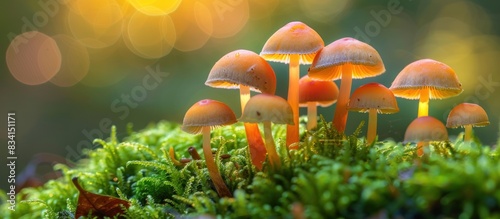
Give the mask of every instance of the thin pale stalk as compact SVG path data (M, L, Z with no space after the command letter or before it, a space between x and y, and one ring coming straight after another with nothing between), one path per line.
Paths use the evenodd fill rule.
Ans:
M215 162L211 149L210 128L211 127L207 126L202 128L203 140L203 150L205 158L208 171L216 190L220 197L232 197L231 193L225 184Z
M347 121L348 115L347 105L348 105L350 94L352 83L352 67L350 64L346 64L342 66L342 70L341 83L337 104L334 115L333 123L337 131L341 133L344 133Z
M464 142L469 142L472 138L472 130L473 132L472 127L473 129L472 125L465 125L465 129Z
M280 169L281 165L281 162L276 150L276 148L272 134L271 126L271 122L264 122L264 132L266 145L266 149L269 157L270 163L273 169Z
M367 137L367 141L368 145L371 145L374 141L376 137L377 127L377 109L369 109L369 115L368 126Z
M427 116L428 116L429 100L429 89L422 89L420 92L419 106L418 111L418 117Z
M289 79L288 98L288 102L292 108L294 121L294 125L287 125L287 132L286 143L288 147L293 144L299 142L299 100L298 102L299 94L299 89L298 84L300 75L299 62L299 55L294 54L290 55L289 72Z
M317 103L315 102L307 102L307 113L308 119L307 126L307 130L309 130L309 131L313 129L317 126Z

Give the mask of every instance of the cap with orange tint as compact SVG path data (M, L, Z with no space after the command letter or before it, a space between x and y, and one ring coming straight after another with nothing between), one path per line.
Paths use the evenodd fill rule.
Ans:
M205 84L210 87L234 89L239 89L240 85L244 85L255 91L270 94L274 94L276 89L276 77L273 69L262 57L252 51L244 50L237 50L227 54L215 63L210 72Z
M424 117L419 117L412 121L406 130L404 140L406 142L419 142L440 141L444 141L448 140L448 134L446 128L442 122L433 117L429 116L422 116Z
M335 80L341 78L342 69L342 65L347 64L352 64L352 78L360 78L373 77L381 74L385 71L385 67L379 53L371 46L354 38L346 37L333 42L321 49L316 56L309 70L309 77L322 80Z
M423 89L429 89L429 99L441 99L459 95L463 90L457 76L452 68L445 64L431 59L422 59L409 64L400 72L394 80L390 88L396 96L408 99L420 99L420 91Z
M289 63L290 61L290 55L295 54L300 55L300 64L310 64L314 58L316 52L324 46L324 42L317 32L302 22L295 21L287 24L275 32L266 42L260 54L266 60L278 62Z
M278 96L265 94L259 94L252 97L248 102L244 110L243 114L239 120L245 122L254 123L267 122L271 122L277 124L293 124L293 114L290 106L286 100Z
M377 126L377 113L395 113L399 111L396 99L392 92L386 87L378 83L373 82L364 85L355 90L351 96L350 101L348 105L348 109L352 111L364 112L368 112L369 114L367 137L368 144L372 144L376 138Z
M460 94L463 90L453 69L446 64L430 59L422 59L409 64L400 72L394 80L390 88L396 96L408 99L419 99L418 116L428 116L429 99L439 99L448 98Z
M326 81L312 80L306 75L299 80L299 105L302 107L307 107L307 130L313 130L317 125L317 106L327 107L333 104L337 101L339 90L336 84L332 81Z
M225 104L219 101L208 99L204 99L194 104L185 114L182 127L180 128L184 131L192 134L196 134L201 133L202 128L208 126L213 127L232 124L237 122L236 117L233 111Z
M364 85L355 90L352 94L348 107L349 110L361 112L367 112L371 109L375 109L379 113L395 113L399 111L396 99L393 93L389 89L382 85L378 83L373 82Z
M461 103L454 107L450 112L447 119L446 127L453 128L464 127L465 129L464 141L469 141L472 136L472 127L480 127L489 125L489 121L488 116L484 109L480 106L476 104L468 103Z
M336 84L332 81L327 81L313 80L306 75L299 80L299 100L300 106L305 107L308 102L313 102L318 105L325 107L329 106L333 104L337 101L339 90Z

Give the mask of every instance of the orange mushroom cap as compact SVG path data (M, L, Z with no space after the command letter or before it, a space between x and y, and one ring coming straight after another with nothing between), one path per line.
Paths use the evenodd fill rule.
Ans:
M237 50L227 54L217 61L211 70L205 84L208 86L217 88L238 89L240 84L250 87L253 91L271 94L274 94L276 89L276 77L274 71L267 61L254 52L247 50Z
M381 84L373 82L363 85L358 88L352 93L348 107L349 110L363 112L368 112L369 109L377 109L377 113L385 113L389 114L398 112L399 110L396 99L394 95L388 88Z
M434 141L444 141L448 140L448 135L447 130L443 123L435 118L430 116L423 116L417 118L410 123L406 130L404 140L406 142L418 142L423 141L421 142Z
M459 95L463 90L457 76L452 68L445 64L431 59L422 59L409 64L400 72L394 80L390 88L396 96L408 99L416 99L420 98L420 90L425 89L430 89L429 98L432 99L441 99Z
M450 112L447 121L446 127L453 128L462 127L460 126L470 125L478 127L489 125L489 121L488 116L484 109L480 106L476 104L468 103L462 103L455 106Z
M251 98L246 105L242 115L239 120L243 122L256 123L264 122L269 121L276 124L294 124L293 115L292 109L286 100L278 96L266 94L257 94Z
M313 80L306 75L299 80L299 105L302 107L306 107L308 102L315 102L319 105L325 107L332 105L336 102L339 94L339 90L336 84L332 81L327 81Z
M385 67L379 54L373 47L365 43L350 37L345 38L339 39L331 43L320 50L315 57L309 69L309 77L322 80L335 80L341 78L342 69L342 65L347 64L352 64L352 78L360 78L373 77L381 74L385 71Z
M302 22L295 21L287 24L275 32L266 42L260 54L265 60L285 63L289 63L291 54L296 54L300 55L299 64L310 64L318 50L324 46L324 42L317 32Z
M219 101L209 99L205 99L196 103L188 109L184 117L183 122L181 129L187 133L196 134L200 133L203 127L209 126L213 128L218 126L229 125L237 122L236 117L233 111L225 104Z

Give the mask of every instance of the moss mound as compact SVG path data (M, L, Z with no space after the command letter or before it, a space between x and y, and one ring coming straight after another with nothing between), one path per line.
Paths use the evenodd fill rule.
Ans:
M78 192L70 180L77 175L82 186L90 192L113 196L129 201L131 205L122 217L129 218L160 218L193 217L208 215L225 218L326 218L500 218L500 172L499 151L475 142L467 144L461 141L434 143L428 149L428 155L419 159L415 154L415 145L386 141L380 141L370 147L356 132L351 136L341 136L334 132L330 124L323 121L314 132L303 132L298 150L287 150L284 146L285 127L275 126L273 131L283 166L279 171L271 171L266 164L263 171L257 172L250 164L244 129L242 123L220 128L212 132L212 145L222 177L233 194L234 198L219 198L211 182L203 159L180 163L180 158L189 158L188 148L192 146L201 151L201 136L194 136L181 131L178 124L162 122L150 126L140 132L130 132L128 137L118 142L115 129L108 140L95 140L103 147L87 152L88 158L79 161L76 168L69 168L63 165L55 165L55 169L62 171L64 177L47 182L43 187L23 189L18 195L15 212L7 209L6 197L1 197L3 203L0 218L72 218L77 207ZM174 160L170 154L172 147L174 151Z

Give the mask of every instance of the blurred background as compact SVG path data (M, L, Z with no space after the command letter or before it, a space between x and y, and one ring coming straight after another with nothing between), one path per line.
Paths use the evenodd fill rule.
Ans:
M277 30L290 21L302 21L322 35L325 45L343 37L354 37L371 45L379 51L387 70L381 76L353 81L353 90L363 84L375 81L389 87L400 70L413 61L424 58L431 58L445 63L454 68L465 90L460 96L442 100L431 100L429 114L444 122L453 105L463 102L478 103L488 112L491 124L486 127L474 129L483 144L494 146L498 137L500 81L498 67L500 52L500 2L452 0L434 1L391 0L381 1L317 0L97 0L37 0L32 1L2 1L0 44L2 59L0 69L1 142L6 142L6 112L16 112L17 172L21 172L34 155L42 152L56 154L73 161L81 157L81 149L91 147L91 139L109 137L110 125L116 125L120 139L125 136L127 124L132 123L134 130L140 130L148 124L164 120L181 123L185 111L198 100L209 98L224 101L238 113L239 109L238 90L224 90L207 87L204 83L213 64L225 54L238 49L246 49L259 53L267 39ZM402 140L406 126L416 117L418 101L398 99L401 111L396 114L379 116L379 139ZM277 75L278 85L277 95L287 97L288 66L280 63L271 63ZM351 134L361 121L367 120L367 114L351 112L346 133ZM329 122L333 118L334 106L318 110ZM448 130L452 139L463 130ZM301 66L301 76L306 74L308 66ZM7 157L5 148L0 150L3 158ZM1 168L3 177L7 168Z

